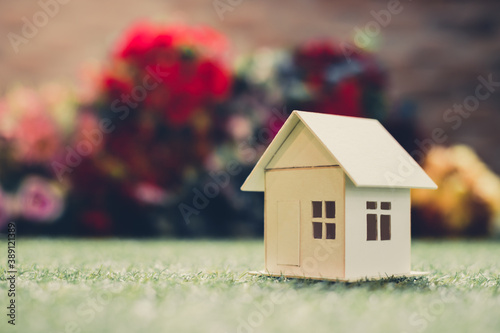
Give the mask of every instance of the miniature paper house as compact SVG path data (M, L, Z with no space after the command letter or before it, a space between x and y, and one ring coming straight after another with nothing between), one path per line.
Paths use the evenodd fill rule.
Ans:
M410 223L410 188L437 189L436 185L377 120L295 111L290 116L260 159L246 180L241 189L245 191L265 191L265 270L263 274L278 276L299 277L330 280L352 281L367 278L417 275L410 270L410 248L411 244Z

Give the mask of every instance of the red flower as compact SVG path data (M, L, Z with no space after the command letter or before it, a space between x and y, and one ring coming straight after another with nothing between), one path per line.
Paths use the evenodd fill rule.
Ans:
M220 98L221 97L225 97L229 90L231 82L229 73L223 69L220 65L210 60L208 60L201 63L198 68L198 77L203 81L204 85L204 89L214 97Z
M368 107L363 105L363 95L369 91L381 91L385 81L385 77L379 65L373 56L360 50L352 53L346 58L342 52L341 48L329 41L316 41L307 43L296 49L293 55L293 64L296 77L306 88L308 96L300 107L306 108L317 112L353 116L365 116L369 114Z
M152 43L155 35L153 27L148 23L142 22L133 26L128 30L124 34L117 44L116 48L112 53L114 58L135 60L140 59L148 52L151 50Z
M220 61L224 57L227 47L227 43L224 37L212 29L204 27L190 27L181 25L173 26L156 26L146 23L139 23L126 32L114 51L114 63L121 64L125 63L126 72L106 76L104 83L104 90L110 99L115 99L128 92L135 86L144 86L144 79L153 70L163 73L159 84L154 88L148 90L144 102L144 110L148 110L163 113L167 123L173 126L184 125L191 120L193 114L198 110L210 111L213 102L225 97L229 91L231 83L231 77ZM123 65L113 66L118 69L123 69Z
M340 115L355 116L362 117L363 115L361 101L361 97L362 92L358 83L356 79L351 79L340 83L335 89L335 93L331 95L336 99L336 103L329 110L325 110L325 112L330 113L334 113Z
M104 212L99 210L90 210L82 213L82 220L83 226L91 232L100 235L105 235L110 233L112 229L112 221L110 217Z
M129 79L118 78L117 76L113 76L113 74L109 73L104 76L103 81L103 87L110 100L121 99L123 95L130 95L133 88L133 82Z
M303 68L306 75L306 81L317 82L319 77L322 77L326 68L333 62L338 60L342 55L337 51L332 43L328 41L312 41L305 44L297 49L294 56L294 61L299 67Z

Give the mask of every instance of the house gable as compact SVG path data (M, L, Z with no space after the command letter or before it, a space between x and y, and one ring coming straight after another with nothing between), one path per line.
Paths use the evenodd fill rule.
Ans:
M352 181L355 186L362 187L401 188L425 188L434 189L438 187L413 159L398 143L377 120L298 111L293 111L285 123L259 160L241 188L244 191L265 191L264 174L268 165L290 134L299 123L303 124L331 156L338 161L339 165Z
M337 160L330 154L307 127L300 121L291 132L277 151L265 168L266 170L273 169L319 166L326 166L339 165Z

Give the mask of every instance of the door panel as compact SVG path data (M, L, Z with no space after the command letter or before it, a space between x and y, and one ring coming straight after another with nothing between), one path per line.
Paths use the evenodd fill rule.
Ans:
M278 201L278 221L277 225L278 244L277 265L292 265L299 266L300 240L300 201Z

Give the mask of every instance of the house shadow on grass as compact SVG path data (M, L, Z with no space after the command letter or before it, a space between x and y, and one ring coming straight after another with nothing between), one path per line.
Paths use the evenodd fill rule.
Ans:
M389 288L393 290L412 290L412 289L421 291L430 290L430 284L427 276L411 277L389 277L378 280L362 280L354 282L332 281L316 280L312 279L290 278L282 276L280 277L264 276L260 276L259 279L264 280L273 280L277 282L290 283L296 290L313 286L318 287L318 286L328 290L341 289L364 288L371 290L379 290Z

